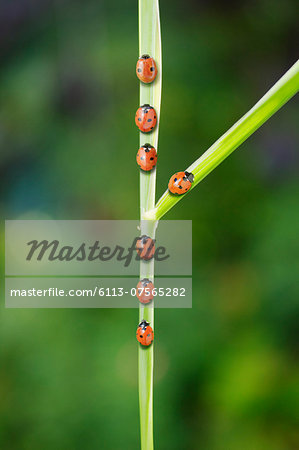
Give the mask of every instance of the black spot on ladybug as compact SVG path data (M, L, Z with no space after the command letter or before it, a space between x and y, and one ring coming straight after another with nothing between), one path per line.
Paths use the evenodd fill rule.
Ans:
M152 66L151 68L150 68L151 73L152 72L156 69Z
M141 160L145 160L145 157L143 156L140 157Z
M148 119L147 122L151 122L152 120L153 119Z
M182 189L182 186L179 186L179 189Z
M156 116L154 116L154 119L156 119Z
M149 128L152 130L154 127Z
M150 160L154 160L153 156L152 158L151 156Z
M175 178L174 181L175 183L177 180L177 178Z
M142 72L142 71L139 67L137 71L140 73Z
M141 122L143 120L140 118L138 118L138 121Z

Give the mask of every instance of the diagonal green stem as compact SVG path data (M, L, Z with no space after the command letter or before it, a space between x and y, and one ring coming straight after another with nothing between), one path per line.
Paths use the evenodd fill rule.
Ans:
M146 143L150 143L158 150L158 131L160 114L161 92L161 76L162 72L160 24L159 11L159 0L139 0L139 57L143 54L149 54L154 58L158 69L158 74L154 82L150 84L146 84L140 83L140 105L145 104L149 104L155 108L158 120L156 127L151 133L145 134L140 132L140 146ZM141 450L153 450L154 446L153 441L153 378L154 348L153 344L149 347L143 347L140 345L138 351L138 375L140 422L141 444ZM148 173L141 171L140 176L140 212L141 218L146 210L154 208L155 202L156 168ZM149 278L152 282L154 279L154 265L153 261L145 262L141 260L140 265L140 278ZM139 320L146 319L154 328L154 304L148 306L140 305L139 314ZM155 236L156 223L153 221L141 221L141 235Z
M199 158L190 166L186 170L194 174L194 182L189 192L237 148L266 121L290 99L299 91L299 61L297 61L285 74L261 99L254 107L237 122ZM159 200L155 208L151 209L144 213L143 219L157 220L164 216L171 208L187 194L176 196L166 191Z

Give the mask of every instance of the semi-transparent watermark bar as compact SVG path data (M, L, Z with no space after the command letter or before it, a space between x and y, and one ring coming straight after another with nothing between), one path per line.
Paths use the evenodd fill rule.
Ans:
M65 221L16 220L6 221L5 232L6 306L14 308L130 308L137 307L141 304L160 308L190 308L192 301L192 221L162 221L158 223L143 221Z
M138 221L63 221L18 220L5 222L5 265L6 275L29 275L33 276L48 275L96 275L100 276L111 275L123 276L139 274L140 252L136 251L139 244L143 245L140 239L148 237L141 231L142 224ZM154 250L152 257L147 264L154 263L156 275L176 275L181 276L192 275L192 222L187 220L162 221L158 224L153 242L152 250L148 240L149 253Z

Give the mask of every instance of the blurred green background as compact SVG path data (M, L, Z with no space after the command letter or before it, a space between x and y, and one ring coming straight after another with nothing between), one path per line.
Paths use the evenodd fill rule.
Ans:
M298 381L298 354L296 350L296 329L298 325L299 269L299 198L298 109L294 98L225 162L169 213L167 219L193 219L193 310L157 310L155 324L155 371L154 420L156 449L167 450L294 450L299 448L299 438L296 428ZM134 219L138 217L138 172L135 159L139 139L133 117L138 104L138 84L134 69L138 55L137 2L126 0L105 1L97 0L2 0L0 4L0 46L1 74L0 131L1 219L36 218L65 219ZM2 283L0 342L0 448L6 450L139 449L139 433L137 385L137 347L135 339L138 310L5 310ZM184 169L250 108L296 60L297 14L295 0L222 1L192 0L162 0L163 86L157 184L157 198L163 193L173 172ZM2 227L2 274L4 264Z

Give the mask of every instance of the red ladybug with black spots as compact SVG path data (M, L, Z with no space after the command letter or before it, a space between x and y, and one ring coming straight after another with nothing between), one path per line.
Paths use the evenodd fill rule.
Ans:
M154 285L149 279L145 278L141 280L140 280L136 288L136 295L139 301L144 304L150 303L151 301L154 297L154 293L153 288L154 290Z
M136 160L141 169L145 171L149 171L153 169L156 165L157 161L157 153L155 148L149 144L147 143L140 147L137 153Z
M148 104L143 104L145 105L140 106L137 111L135 117L135 122L140 131L146 133L152 131L156 125L157 121L157 117L156 112L154 108Z
M149 323L145 320L142 320L139 324L136 333L136 337L139 343L143 345L144 346L148 346L153 342L154 338L154 333L152 328Z
M178 172L173 175L170 179L168 186L168 188L171 193L180 195L183 194L189 190L194 180L194 176L193 174L186 171Z
M136 72L138 79L144 83L150 83L154 81L157 75L157 67L155 62L153 58L146 54L140 57L137 62L136 68Z
M137 239L136 244L136 249L138 254L140 258L146 261L152 259L155 253L155 240L152 239L148 236L144 235Z

